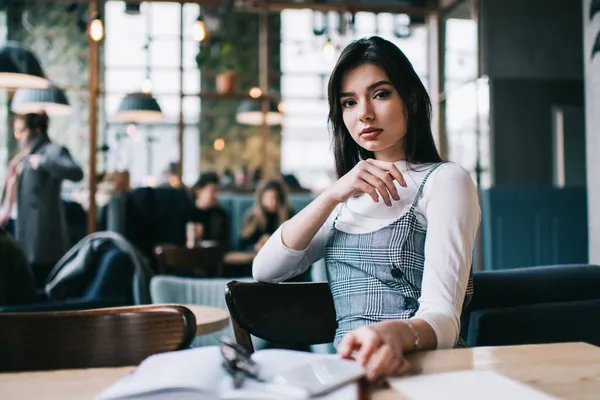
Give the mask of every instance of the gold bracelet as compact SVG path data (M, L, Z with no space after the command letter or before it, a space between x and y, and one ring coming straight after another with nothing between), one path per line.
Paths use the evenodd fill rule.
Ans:
M419 350L421 349L420 343L420 339L418 334L416 330L410 322L411 321L406 320L404 321L409 328L412 332L414 336L414 338L413 349L410 351Z

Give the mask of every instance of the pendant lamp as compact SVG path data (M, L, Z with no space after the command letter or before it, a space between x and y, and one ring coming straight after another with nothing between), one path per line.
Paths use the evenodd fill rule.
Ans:
M0 46L0 87L9 88L44 88L48 87L49 83L45 76L44 72L35 54L15 41L8 41Z
M23 114L44 112L49 116L63 116L69 114L71 110L68 100L63 91L51 84L48 88L19 88L14 95L11 104L11 109L14 113Z
M152 123L162 121L163 115L160 106L154 97L150 93L138 92L126 94L118 109L117 116L118 119L124 122L141 123Z
M264 116L261 107L261 99L243 100L238 107L236 114L236 121L241 124L247 125L258 126L262 124ZM277 125L281 125L283 121L283 114L279 112L277 103L271 99L269 102L269 110L266 115L266 124L270 126Z

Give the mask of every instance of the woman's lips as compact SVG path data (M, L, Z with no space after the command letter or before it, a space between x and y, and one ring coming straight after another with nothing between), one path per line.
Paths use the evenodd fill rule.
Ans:
M383 129L378 129L376 130L375 130L367 132L361 134L360 137L364 140L370 141L375 139L381 134L382 130Z

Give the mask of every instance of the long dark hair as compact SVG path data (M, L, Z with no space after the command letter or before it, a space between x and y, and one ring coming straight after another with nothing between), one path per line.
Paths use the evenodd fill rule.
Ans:
M431 129L431 102L426 90L410 62L402 51L394 44L380 37L374 36L352 42L343 50L330 77L328 85L329 122L333 135L334 154L337 174L339 178L351 170L361 159L374 158L374 154L361 147L354 141L344 123L340 101L341 84L343 77L346 72L363 64L370 63L378 66L384 70L401 97L408 110L407 130L404 142L404 153L407 162L416 164L438 162L442 160L436 148Z
M253 206L246 214L243 222L242 231L242 238L248 238L257 230L265 230L267 227L267 213L262 204L262 199L265 192L269 190L273 190L277 193L278 207L277 216L278 222L278 226L289 219L288 191L284 183L277 179L271 179L262 182L257 189L255 195L255 201Z

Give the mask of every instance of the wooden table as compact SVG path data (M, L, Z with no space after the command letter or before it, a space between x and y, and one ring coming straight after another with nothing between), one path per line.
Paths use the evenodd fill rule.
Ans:
M229 314L226 310L217 307L197 305L192 305L186 304L184 306L192 311L195 315L197 328L196 335L201 335L216 332L228 326L229 322Z
M493 370L545 392L563 399L598 399L600 394L600 348L582 343L496 347L434 351L415 354L410 357L415 373L425 374L463 370ZM0 392L2 400L15 399L80 400L91 399L119 378L130 372L135 367L122 367L40 372L8 373L0 374ZM407 399L402 394L389 389L380 389L373 393L372 400L396 400Z
M414 373L426 374L465 370L492 370L562 399L600 399L600 348L584 343L557 344L495 347L483 347L471 349L460 349L426 352L415 354L410 357ZM372 398L376 400L403 400L407 398L391 390L378 391Z
M257 253L253 252L226 252L224 258L225 264L232 265L244 265L251 264L256 256Z

